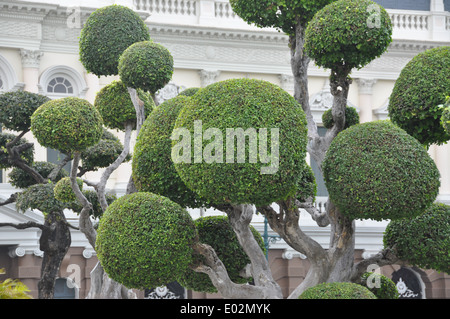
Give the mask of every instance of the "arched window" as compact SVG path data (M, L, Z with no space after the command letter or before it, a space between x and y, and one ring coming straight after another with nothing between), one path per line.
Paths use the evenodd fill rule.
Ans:
M55 77L51 80L50 81L47 86L47 93L51 94L55 93L57 94L72 95L74 92L72 84L69 80L64 77L60 76L56 77Z
M19 89L24 86L22 82L22 84L18 83L16 75L14 70L11 64L1 55L0 56L0 93L12 90L16 90Z
M60 65L51 67L44 71L40 77L39 86L39 93L48 96L53 99L71 96L82 98L84 98L88 88L84 79L76 70L67 66Z

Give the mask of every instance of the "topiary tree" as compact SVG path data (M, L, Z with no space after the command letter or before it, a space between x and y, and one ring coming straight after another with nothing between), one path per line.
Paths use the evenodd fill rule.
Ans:
M323 283L309 288L302 293L299 297L299 299L378 299L370 290L363 286L359 285L355 283L343 282L334 282L332 283Z
M185 96L191 96L198 92L201 88L193 87L189 88L188 88L179 93L178 95Z
M69 153L77 151L80 152L93 145L99 141L103 131L102 130L103 121L99 112L87 101L79 98L70 97L54 100L45 103L36 110L31 117L31 129L37 140L41 145L59 150L63 152Z
M419 142L404 131L388 121L376 121L356 125L342 132L333 140L323 163L323 170L325 183L332 201L344 215L352 219L368 219L381 220L386 219L413 218L423 213L426 208L433 203L439 193L440 181L440 174L433 160Z
M184 272L192 262L193 246L196 237L198 236L191 218L187 211L177 204L164 197L144 192L138 192L121 197L112 203L104 213L100 221L98 235L96 243L96 251L99 259L109 276L128 287L141 289L160 286L176 280L179 274Z
M124 94L123 85L113 84L103 90L97 100L102 109L109 127L118 127L125 130L123 148L119 156L105 168L98 183L84 181L95 188L102 211L106 210L109 205L106 190L106 184L113 171L129 157L131 134L134 128L138 135L146 116L154 104L148 97L155 92L143 92L151 88L155 88L166 83L168 76L172 74L169 68L171 56L164 55L164 59L154 52L166 53L162 47L152 44L147 27L140 17L130 9L122 6L113 5L96 10L88 19L82 30L80 38L80 59L87 70L99 76L104 75L119 75L119 61L127 61L120 66L125 69L121 76L121 81L126 82L128 93L135 110L135 115L131 114L129 108L129 101ZM97 232L90 219L90 215L93 210L93 205L77 186L75 176L84 174L86 167L77 172L80 154L75 154L73 158L73 168L71 174L72 187L77 197L79 204L83 207L79 215L80 221L80 229L86 236L91 245L95 247ZM99 263L91 275L92 283L89 298L129 298L136 295L131 291L126 289L105 275L102 267ZM144 45L144 50L137 46L121 59L126 50L135 43L140 43ZM144 73L150 70L141 70L144 63L146 67L153 66L153 72L148 78ZM137 191L131 178L127 188L127 193ZM160 74L156 64L157 60L164 64L159 66L165 70ZM127 85L136 78L140 78L140 83L133 83L132 87ZM88 163L87 168L91 165L98 166L98 163ZM102 143L98 148L103 148L106 144ZM103 164L107 159L99 159ZM133 64L139 59L139 65ZM164 79L155 77L164 75Z
M168 83L172 77L173 71L173 58L169 51L162 45L149 41L141 41L133 44L125 50L120 57L118 66L120 78L126 86L150 92L154 94Z
M209 216L207 217L202 217L194 221L195 226L198 232L199 242L209 245L216 251L217 255L223 263L227 270L229 277L233 282L241 284L250 282L252 278L247 277L245 269L251 262L240 245L238 240L226 216ZM217 289L211 281L208 275L189 269L182 276L177 279L185 288L201 292L216 293ZM262 251L265 252L264 242L260 234L255 228L251 226L251 230ZM194 265L203 265L203 260L202 256L194 255L198 259L193 261Z
M91 14L85 23L81 31L79 43L80 60L87 71L99 76L117 75L118 71L117 67L119 58L123 51L136 42L150 40L150 35L147 27L138 14L131 9L124 6L116 5L110 5L96 10Z
M275 85L265 81L248 79L233 79L213 84L203 89L187 100L175 123L172 159L179 156L179 135L187 139L187 147L180 150L183 158L174 160L176 170L187 186L202 197L215 204L240 204L245 203L259 205L269 204L292 195L296 193L297 172L301 172L304 166L304 158L306 154L306 138L307 132L305 116L297 102L288 94ZM271 151L270 157L265 161L257 161L256 139ZM269 157L267 153L258 152L260 157ZM197 133L204 136L199 145ZM200 156L204 156L204 162L197 161ZM177 129L187 130L181 133L177 135ZM268 137L269 128L276 128L276 132L272 129ZM245 133L250 136L248 142L245 138ZM182 134L189 132L187 138ZM228 128L239 128L232 131ZM213 136L215 142L210 142ZM233 142L237 136L237 143Z
M378 299L399 299L399 293L397 289L396 285L392 280L385 276L381 274L369 272L365 272L361 277L361 285L368 288Z
M446 97L450 95L450 80L448 76L448 70L450 67L450 46L445 46L428 50L416 56L405 66L396 82L390 98L388 107L389 115L393 122L402 128L417 139L423 144L428 147L433 144L442 144L450 140L450 134L444 130L440 123L443 110L439 105L444 104Z
M450 258L449 254L450 240L450 206L443 204L434 203L424 213L412 219L403 219L392 221L387 226L383 240L385 247L393 247L399 258L415 266L450 273Z
M114 81L101 89L96 95L94 105L100 113L104 121L105 126L111 129L115 129L124 131L127 123L131 123L134 130L136 127L136 111L132 102L127 88L122 81ZM145 117L148 116L155 106L155 104L150 94L139 89L137 92L140 100L144 103Z
M15 131L28 131L30 126L30 117L38 107L51 99L47 97L39 94L26 91L9 91L11 92L6 92L0 95L0 123L6 128Z
M31 119L32 114L43 104L49 101L48 97L25 91L12 91L0 95L0 120L2 126L20 133L15 135L4 132L0 134L0 168L13 168L9 174L11 184L21 190L12 194L5 200L0 202L0 206L15 203L19 210L34 209L41 209L44 213L44 223L31 222L15 224L11 223L0 223L0 227L8 226L20 229L39 228L41 233L39 241L43 255L41 277L38 283L38 296L42 299L53 299L54 286L62 260L70 246L71 238L68 224L63 211L66 205L54 199L52 181L57 181L65 175L62 167L70 160L70 156L66 157L59 166L48 163L33 162L33 154L34 144L25 140L23 136L30 131Z
M352 281L359 282L361 274L365 272L369 264L376 263L380 266L396 262L398 258L390 246L378 254L358 263L354 263L354 220L360 214L365 218L369 215L379 219L391 215L404 215L397 206L394 212L378 198L379 193L365 192L364 197L347 196L360 190L365 182L367 189L383 190L385 196L391 189L394 194L399 194L398 188L393 190L379 180L373 179L360 168L361 176L355 173L357 169L351 166L352 159L346 157L350 152L350 148L359 143L360 151L355 157L377 156L370 144L362 146L364 139L369 142L376 138L365 132L359 141L353 142L350 137L339 151L337 147L329 150L334 140L346 131L355 132L358 125L346 128L346 111L348 90L352 81L350 77L351 70L361 68L384 53L392 39L392 25L388 14L383 8L374 2L366 0L334 1L273 1L255 0L249 1L231 0L230 4L235 12L246 21L261 27L275 27L288 34L291 53L291 65L294 78L294 96L304 110L308 124L308 152L318 165L319 169L324 170L324 161L328 150L330 157L328 169L330 176L334 173L334 163L348 163L347 171L339 175L340 180L329 181L339 187L348 187L345 200L340 198L336 190L334 198L338 200L339 206L330 197L327 203L325 212L315 210L311 202L304 203L289 197L278 201L279 212L268 205L257 207L258 211L264 214L273 230L277 232L290 246L307 256L311 264L310 269L303 282L291 293L290 297L296 298L307 288L323 282L341 282ZM424 210L434 199L438 185L437 169L431 165L431 160L405 134L395 129L392 131L406 141L407 154L413 159L415 176L408 173L401 178L395 177L396 181L403 181L409 190L422 192L426 198L413 197L418 201L410 202L411 206L405 206L407 211L418 214L420 209ZM331 73L330 80L331 92L334 96L329 127L325 136L320 136L310 108L308 99L307 68L311 58L318 66L330 69ZM326 253L319 244L304 234L298 225L299 208L306 208L316 222L321 226L331 225L330 245ZM403 149L398 145L386 159L381 161L378 170L392 169L400 163ZM353 210L348 213L342 209L347 209L356 198L367 205L363 208L371 213L357 213ZM342 182L348 173L354 173L356 178L367 176L366 180L357 179L356 188L353 180ZM385 135L388 146L396 143ZM423 175L418 167L427 167L427 173ZM408 177L413 181L412 185L408 185ZM417 157L411 155L417 151ZM330 267L324 265L335 265Z
M143 125L135 146L132 164L132 176L136 187L139 191L155 193L169 198L183 207L189 207L193 208L207 206L207 202L194 192L187 187L176 172L175 167L171 159L171 149L172 145L171 136L178 114L189 98L185 96L177 96L159 105L150 115Z

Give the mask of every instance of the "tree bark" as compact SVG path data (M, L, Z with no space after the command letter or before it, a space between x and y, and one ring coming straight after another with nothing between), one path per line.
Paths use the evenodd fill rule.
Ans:
M44 252L41 269L41 277L38 283L38 293L39 299L53 299L55 283L58 276L61 263L71 245L71 236L68 224L63 212L53 212L47 214L42 232L40 239L40 250Z

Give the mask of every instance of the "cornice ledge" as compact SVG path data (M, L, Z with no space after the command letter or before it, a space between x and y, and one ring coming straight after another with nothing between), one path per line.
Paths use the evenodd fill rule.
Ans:
M245 41L253 41L283 43L287 44L289 40L288 36L281 32L262 30L253 31L249 30L220 28L208 26L174 25L176 24L163 24L147 22L151 34L156 33L161 35L182 36L188 35L211 39L223 39Z

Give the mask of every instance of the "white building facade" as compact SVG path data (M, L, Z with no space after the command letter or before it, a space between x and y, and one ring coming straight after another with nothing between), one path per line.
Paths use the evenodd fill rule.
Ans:
M46 95L52 98L76 96L93 102L98 90L118 77L97 77L87 72L79 61L78 38L82 27L88 16L97 8L115 3L128 6L140 14L148 25L152 39L166 47L174 56L175 68L172 82L157 95L160 100L171 98L184 88L201 87L225 79L246 77L267 80L293 94L293 82L287 36L273 29L260 29L249 25L234 14L227 0L80 0L76 1L62 0L18 1L0 0L0 93L12 90L25 90ZM450 0L379 0L378 3L386 7L394 25L393 42L386 53L362 69L352 72L353 83L349 95L349 104L357 108L362 123L387 118L388 100L396 80L404 66L417 54L431 48L450 45ZM34 295L39 274L41 253L39 249L40 231L36 229L18 230L2 227L0 231L0 268L5 267L10 270L9 277L19 278L31 288ZM89 286L89 273L96 262L95 252L81 233L72 231L72 247L60 270L60 277L74 279L75 289L67 296L84 298ZM272 268L281 273L278 279L286 296L305 277L308 266L308 260L289 248L282 240L271 243L269 258ZM309 88L311 105L316 122L321 126L321 116L333 104L328 82L329 72L310 63L309 72ZM363 258L382 249L382 238L387 222L357 221L356 236L357 258ZM450 277L431 270L407 269L416 275L421 287L421 298L450 298ZM438 200L450 204L450 145L431 146L429 152L441 172L441 187ZM12 204L0 208L0 222L44 221L42 215L34 210L21 215ZM119 195L123 194L131 172L131 165L125 162L111 177L107 186ZM326 247L329 240L329 228L319 228L306 213L301 222L302 229ZM35 144L35 160L58 161L58 152ZM16 191L8 182L7 170L0 174L0 202ZM317 175L318 189L317 206L326 202L327 192L319 175ZM259 216L255 216L253 225L264 234L264 220ZM214 211L192 210L193 217L218 213ZM393 265L382 270L390 276L401 268ZM69 221L77 226L77 216L68 212ZM99 177L99 173L90 173L87 178L93 180ZM29 132L25 137L33 142L33 136ZM192 297L207 297L200 294L188 294ZM266 234L275 235L269 228Z

